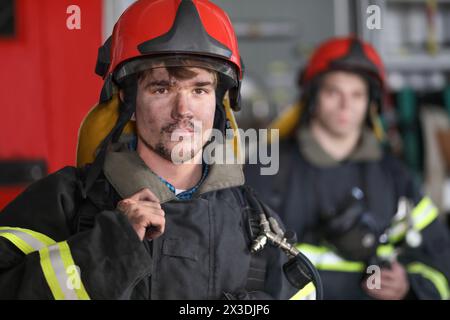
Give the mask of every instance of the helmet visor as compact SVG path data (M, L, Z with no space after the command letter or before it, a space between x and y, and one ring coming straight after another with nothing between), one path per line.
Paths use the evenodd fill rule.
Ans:
M238 81L236 70L233 65L225 61L210 57L206 57L193 55L180 54L178 55L143 57L126 62L114 72L114 78L117 83L119 83L125 78L130 75L151 69L176 67L197 68L201 68L211 70L227 77L227 83L231 80L230 87L237 85Z

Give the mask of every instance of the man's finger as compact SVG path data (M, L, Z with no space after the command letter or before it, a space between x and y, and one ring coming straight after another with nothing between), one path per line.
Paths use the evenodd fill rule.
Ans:
M390 300L395 299L395 291L391 289L386 289L380 288L382 289L374 289L370 290L370 289L366 291L369 295L376 299L381 300Z
M123 212L124 210L125 212L126 204L124 202L120 201L117 203L117 209L118 209Z
M137 205L145 207L150 208L157 210L161 210L161 205L159 203L148 201L136 201Z
M153 226L159 228L165 225L165 219L163 216L154 214L151 216L151 220L150 218L147 223L149 225L146 227Z
M389 277L400 277L405 273L403 268L401 265L397 264L398 265L392 265L391 268L382 268L381 270L381 274L384 274Z
M381 281L381 286L380 288L376 288L370 289L365 285L363 284L362 286L365 292L371 296L377 299L389 299L386 297L392 297L394 292L396 292L397 289L389 284L387 286L385 281L384 283L382 279Z
M151 224L146 228L146 233L145 237L147 238L154 239L158 237L164 233L165 225L165 221L163 217L157 216L159 217L153 217Z
M136 204L136 201L128 198L129 199L126 199L122 200L117 203L117 207L120 211L125 212L133 205Z
M391 270L397 274L405 274L406 272L405 267L401 264L396 261L394 261L391 266L392 266Z
M370 289L366 288L365 292L370 296L373 298L378 299L382 299L383 297L383 291L382 293L381 289Z
M398 278L398 275L396 273L385 271L381 271L381 272L380 276L382 280L385 279L391 281L393 281Z
M145 238L150 239L155 239L163 234L164 231L163 228L149 227L151 228L148 228L145 234Z
M382 278L381 283L381 289L393 289L395 290L399 288L400 286L398 282L394 281L384 280Z
M160 201L151 190L147 188L143 188L145 189L142 189L130 197L130 199L131 199L139 201L148 201L155 202L159 203Z

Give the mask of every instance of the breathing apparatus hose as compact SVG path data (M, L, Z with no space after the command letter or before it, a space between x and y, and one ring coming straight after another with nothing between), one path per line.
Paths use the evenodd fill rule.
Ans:
M260 231L258 237L253 241L252 252L256 252L262 249L268 241L273 245L280 248L289 257L289 261L283 266L283 270L287 279L292 285L300 290L308 283L312 281L315 287L317 300L323 300L323 288L321 278L317 270L307 257L296 248L295 245L289 242L286 237L286 233L279 226L277 221L273 216L270 209L263 203L257 200L252 190L245 188L250 207L256 211L259 217L260 225Z

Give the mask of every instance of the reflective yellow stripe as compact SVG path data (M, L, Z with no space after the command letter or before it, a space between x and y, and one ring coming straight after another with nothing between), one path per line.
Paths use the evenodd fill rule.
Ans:
M31 236L37 240L43 243L48 246L53 244L56 243L54 240L47 236L43 234L29 229L14 227L0 227L0 231L7 230L14 230L23 232L30 235Z
M39 251L40 257L40 263L46 280L52 293L55 300L63 300L65 297L59 285L58 281L55 276L55 272L51 263L49 255L49 251L48 247L45 247Z
M406 221L403 221L399 222L394 226L393 227L389 234L389 242L394 243L398 242L404 238L408 229L408 222Z
M429 197L424 197L419 203L413 210L412 213L413 225L414 229L420 231L422 230L438 217L438 211Z
M60 242L62 243L58 243L60 248L61 255L65 268L68 277L69 276L74 276L73 274L69 274L68 271L71 266L75 266L75 262L73 260L70 249L67 243L68 242ZM83 300L89 300L90 298L86 290L85 289L80 276L76 270L76 274L75 276L77 277L76 281L80 284L80 288L74 288L75 291L78 297L78 299Z
M324 246L315 246L310 244L302 243L296 245L296 248L302 252L314 265L318 270L327 271L354 272L364 272L366 266L364 262L358 261L350 261L344 259L330 249ZM386 259L391 258L395 251L394 246L390 245L380 245L377 249L377 255Z
M57 243L47 236L38 232L27 229L14 227L0 227L0 236L7 239L24 253L29 254L35 251L39 251L40 259L40 264L45 278L55 300L67 299L90 299L81 280L78 270L73 260L70 249L66 241ZM69 280L73 279L80 286L69 286Z
M11 242L25 254L28 254L35 251L35 249L29 245L27 245L29 244L21 239L21 238L14 234L5 232L6 233L0 233L0 236L3 237L7 239Z
M293 296L288 300L315 300L316 298L316 289L313 283L311 282L304 287L304 288L300 290Z
M406 219L397 222L392 228L389 235L389 240L392 244L403 240L409 228L413 227L416 231L420 231L424 229L438 217L438 209L434 205L432 201L429 197L425 197L413 208L411 215L412 220L411 222Z
M416 230L420 231L424 229L430 224L438 217L439 213L437 208L436 207L432 207L434 208L431 208L426 217L425 217L416 223L415 223L414 227L415 225Z
M12 243L25 254L29 254L42 248L55 243L55 241L48 237L42 234L28 229L13 227L0 227L0 236L8 240Z
M359 262L345 261L344 262L333 264L318 264L316 267L317 269L327 271L333 271L352 272L363 272L364 270L364 264Z
M307 252L310 252L316 254L321 254L329 251L330 250L326 247L322 246L316 246L306 243L297 243L296 246L297 249Z
M327 247L310 245L311 244L302 243L295 246L299 249L315 266L318 270L329 271L356 272L363 272L364 270L365 264L361 262L357 261L349 261L342 258L334 252Z
M389 244L385 244L387 245L379 245L376 252L377 254L377 256L384 258L391 258L395 251L395 247Z
M81 279L71 254L70 249L66 241L55 244L49 247L44 248L39 251L41 256L41 264L44 275L52 293L55 299L59 300L63 299L67 300L90 299L81 281ZM73 286L70 280L76 280L76 286ZM70 271L76 271L74 273Z
M412 212L413 219L414 218L415 218L423 212L428 206L432 205L432 202L430 198L428 197L423 197L420 202L416 205Z
M446 277L438 271L428 266L418 262L414 262L407 266L407 271L410 273L414 273L422 275L425 278L432 282L438 291L440 295L442 300L448 300L450 297L450 291Z

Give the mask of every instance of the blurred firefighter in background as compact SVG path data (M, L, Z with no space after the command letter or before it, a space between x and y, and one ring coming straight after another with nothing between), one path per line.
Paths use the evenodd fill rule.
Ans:
M286 225L298 233L298 248L309 257L320 271L324 283L324 299L448 299L450 294L448 283L450 276L450 243L448 231L438 219L438 211L429 198L422 194L411 175L399 161L381 147L380 139L384 138L379 116L386 90L385 73L382 60L371 45L353 37L331 39L318 47L299 77L299 85L302 90L300 101L274 121L271 128L280 129L280 170L276 176L260 176L257 166L249 165L246 169L246 180L282 218Z

